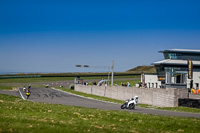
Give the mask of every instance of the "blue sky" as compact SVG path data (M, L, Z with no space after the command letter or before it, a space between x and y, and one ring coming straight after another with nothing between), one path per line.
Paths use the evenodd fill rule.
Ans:
M111 66L113 59L115 63L115 71L124 71L140 65L149 65L154 62L164 59L162 54L157 51L176 48L181 49L200 49L200 1L196 0L168 0L164 1L156 0L88 0L81 1L75 0L71 1L63 0L31 0L27 1L17 0L0 0L0 73L7 72L85 72L89 71L94 72L110 71L102 67L104 66ZM86 64L91 66L91 68L76 68L75 64ZM93 68L97 66L103 66L100 68Z

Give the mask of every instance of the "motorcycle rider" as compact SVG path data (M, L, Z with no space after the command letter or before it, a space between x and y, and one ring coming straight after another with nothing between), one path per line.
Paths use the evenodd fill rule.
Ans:
M130 102L132 100L134 100L134 103L137 107L138 103L138 96L133 97L135 98L130 98Z
M29 97L31 93L31 92L29 88L26 92L26 96L28 100L28 96Z
M136 106L138 105L138 96L136 96L134 97Z

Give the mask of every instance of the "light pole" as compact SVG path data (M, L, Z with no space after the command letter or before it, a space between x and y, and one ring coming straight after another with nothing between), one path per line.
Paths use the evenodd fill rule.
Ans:
M112 77L111 82L111 86L113 86L113 82L114 74L114 59L112 62L112 68L111 66L112 72Z
M111 82L111 86L113 86L114 70L114 59L112 62L112 66L110 67L111 66L98 67L100 66L96 67L92 67L95 68L109 68L109 71L111 67L112 71ZM84 67L89 68L91 66L87 65L74 65L77 67ZM109 79L109 75L110 71L108 74L108 81Z

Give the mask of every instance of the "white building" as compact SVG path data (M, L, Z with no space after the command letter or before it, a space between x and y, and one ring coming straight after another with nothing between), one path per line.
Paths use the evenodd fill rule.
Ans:
M172 49L170 50L169 50L159 51L164 54L164 56L165 60L160 61L152 63L156 68L157 74L144 74L144 76L145 77L141 76L141 81L144 81L147 87L150 88L189 88L193 87L195 88L199 87L200 81L200 50L177 49L176 49ZM193 66L189 66L191 67L191 73L193 70L192 77L193 78L188 78L188 60L189 58L191 62L192 61Z

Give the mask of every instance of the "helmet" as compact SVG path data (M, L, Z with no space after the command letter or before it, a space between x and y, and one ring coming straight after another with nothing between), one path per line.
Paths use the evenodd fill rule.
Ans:
M135 96L135 99L138 99L138 96Z

